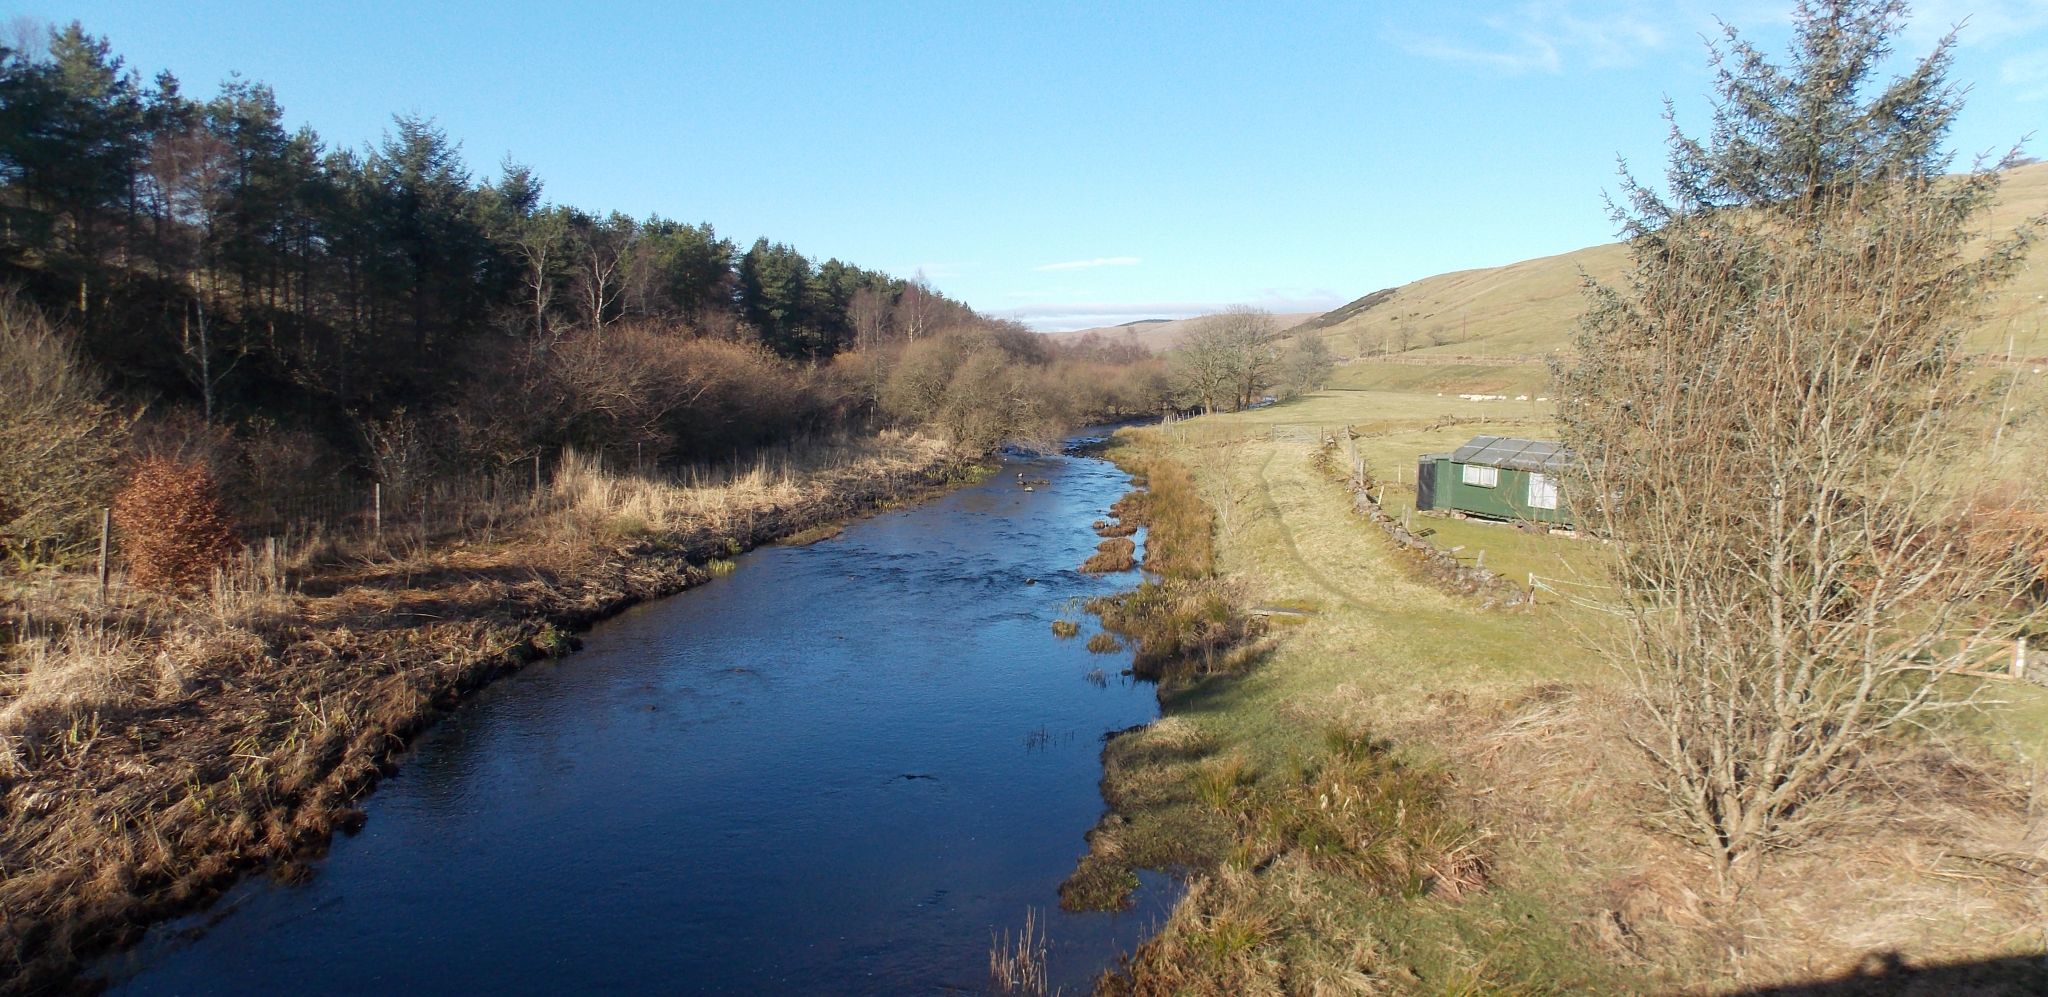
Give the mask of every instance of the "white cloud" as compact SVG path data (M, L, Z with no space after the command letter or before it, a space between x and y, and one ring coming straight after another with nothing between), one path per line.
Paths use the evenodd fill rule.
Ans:
M1113 266L1131 266L1139 264L1143 261L1139 257L1119 256L1117 257L1101 257L1090 259L1060 262L1042 265L1031 268L1033 272L1068 271Z
M1473 65L1513 75L1536 72L1553 74L1577 67L1606 68L1636 64L1646 52L1664 47L1668 39L1668 30L1640 12L1644 10L1669 10L1660 6L1626 2L1575 2L1569 0L1523 3L1508 13L1480 17L1464 31L1424 34L1399 29L1388 32L1391 40L1410 53L1427 58Z

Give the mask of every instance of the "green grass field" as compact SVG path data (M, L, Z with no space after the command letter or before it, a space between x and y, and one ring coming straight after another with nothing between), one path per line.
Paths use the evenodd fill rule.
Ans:
M1152 949L1148 965L1201 964L1206 972L1175 981L1176 992L1249 992L1282 980L1334 985L1361 975L1395 992L1633 992L1721 986L1734 978L1800 978L1875 936L1919 952L1981 952L1992 930L2025 930L2027 911L1973 896L1906 903L1941 884L1926 871L1881 862L1850 876L1830 849L1784 864L1780 878L1757 887L1739 916L1752 927L1786 924L1782 940L1717 951L1700 925L1736 913L1699 913L1689 853L1640 823L1639 759L1608 724L1627 680L1596 648L1613 636L1614 618L1597 611L1604 548L1595 541L1433 516L1413 520L1433 540L1521 582L1530 574L1586 582L1576 603L1547 598L1533 608L1495 609L1436 588L1367 520L1351 511L1348 491L1313 461L1320 439L1347 426L1385 487L1384 504L1397 517L1412 507L1415 456L1450 449L1479 433L1543 437L1555 433L1546 404L1467 401L1434 391L1336 390L1253 411L1187 420L1138 434L1142 447L1187 465L1216 517L1217 570L1255 603L1311 609L1246 673L1164 690L1165 721L1118 743L1106 792L1132 815L1101 833L1134 853L1210 855L1231 847L1216 805L1252 840L1279 800L1328 761L1334 731L1388 737L1393 758L1450 779L1446 811L1483 828L1490 886L1460 900L1375 894L1342 869L1287 853L1254 861L1240 843ZM1961 718L1949 731L1997 751L2048 757L2048 689L2003 685L1996 704ZM1619 890L1674 910L1635 922L1636 944L1660 946L1648 962L1601 938L1598 912ZM1804 878L1823 873L1844 884L1827 906L1805 898ZM1201 827L1188 842L1160 841Z

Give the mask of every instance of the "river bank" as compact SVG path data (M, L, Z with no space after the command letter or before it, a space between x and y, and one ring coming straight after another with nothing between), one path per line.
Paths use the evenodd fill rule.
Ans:
M922 436L889 434L825 446L713 482L673 482L573 469L553 481L548 506L499 537L401 549L330 551L264 577L230 577L208 597L179 601L124 595L111 610L98 607L84 578L47 577L8 593L8 615L33 620L32 637L12 649L5 701L0 701L0 887L0 993L45 992L75 983L81 960L134 938L144 926L206 902L246 872L267 866L289 878L339 830L361 826L360 800L419 732L465 697L530 661L572 649L575 632L641 602L678 592L712 577L731 554L939 490L979 473L980 460Z
M2042 793L2027 773L2040 748L2038 690L1998 688L2002 698L1874 761L1856 803L1864 817L1771 862L1733 897L1720 894L1705 859L1654 826L1643 761L1618 723L1630 708L1625 677L1588 649L1603 622L1595 596L1514 606L1424 569L1366 516L1321 441L1348 430L1386 488L1376 496L1397 519L1412 504L1412 490L1385 478L1475 434L1543 436L1541 418L1438 396L1365 391L1331 393L1239 415L1203 417L1125 436L1123 461L1184 467L1214 523L1214 575L1239 607L1285 607L1271 638L1245 643L1233 667L1161 682L1161 720L1111 740L1104 751L1104 797L1113 802L1070 886L1083 905L1113 905L1126 869L1165 863L1189 870L1189 888L1164 928L1096 989L1109 995L1355 992L1733 992L1770 985L1889 986L1859 975L1872 966L1928 967L1927 984L2019 993L2040 979ZM1470 565L1480 552L1517 584L1528 574L1586 583L1599 578L1599 546L1474 522L1428 518L1433 542Z

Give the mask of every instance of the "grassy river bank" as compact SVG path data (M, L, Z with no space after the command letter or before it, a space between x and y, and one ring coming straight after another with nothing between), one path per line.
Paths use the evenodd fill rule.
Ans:
M1869 763L1855 818L1798 851L1779 855L1732 894L1719 889L1705 860L1655 828L1640 755L1624 738L1628 680L1589 649L1608 617L1598 611L1602 550L1596 543L1451 518L1415 520L1453 560L1482 562L1518 589L1533 575L1574 596L1520 605L1455 584L1358 512L1358 489L1326 440L1348 440L1377 480L1369 491L1396 521L1411 506L1414 455L1450 449L1476 433L1543 436L1551 431L1542 405L1351 389L1249 412L1122 432L1110 457L1151 482L1145 514L1192 523L1199 555L1175 558L1191 531L1153 530L1144 556L1163 580L1102 608L1106 624L1147 644L1210 634L1149 665L1160 680L1161 720L1112 739L1104 751L1106 814L1062 896L1071 907L1116 906L1141 867L1186 869L1189 890L1159 934L1097 985L1106 994L1725 992L1797 981L1856 980L1869 966L1978 964L1947 980L2021 993L2048 944L2048 893L2042 886L2044 689L2008 685L1992 703ZM1274 622L1224 632L1256 610Z
M423 728L470 693L530 661L572 649L574 632L640 602L681 591L731 567L722 559L762 543L827 533L834 524L980 474L979 461L926 437L886 434L794 449L737 469L680 480L611 474L587 464L566 464L540 502L508 512L500 530L434 543L323 542L229 572L206 596L174 601L117 589L111 606L101 607L87 578L49 575L17 584L0 605L15 631L0 698L0 993L30 993L77 987L82 960L134 937L147 925L205 902L247 871L267 867L284 878L304 874L303 860L322 852L333 831L361 825L357 803Z

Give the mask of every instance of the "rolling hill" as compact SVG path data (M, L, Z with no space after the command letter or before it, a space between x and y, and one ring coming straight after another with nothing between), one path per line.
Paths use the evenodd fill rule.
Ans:
M1581 289L1582 275L1604 282L1619 281L1627 264L1626 247L1613 243L1503 266L1443 274L1373 293L1293 327L1290 333L1322 335L1340 357L1375 352L1384 343L1396 360L1417 363L1456 363L1461 358L1474 358L1478 367L1492 369L1504 361L1526 361L1568 349L1572 327L1586 304ZM2048 252L2036 249L2026 268L1992 299L1984 319L1968 333L1967 345L1978 352L2006 353L2009 344L2023 356L2048 356ZM2048 162L2012 169L1983 228L1987 234L2010 231L2026 219L2048 214Z

